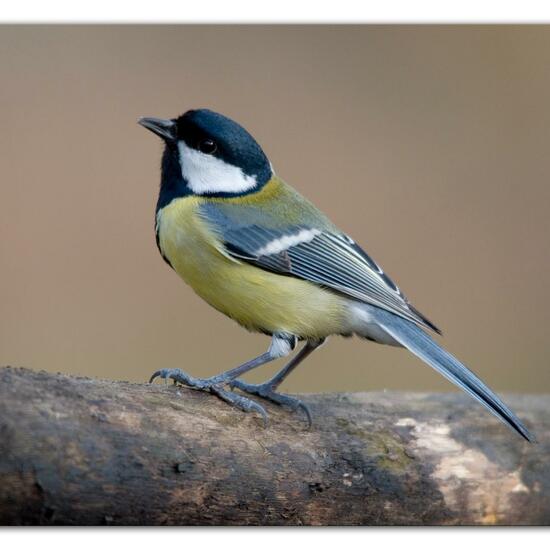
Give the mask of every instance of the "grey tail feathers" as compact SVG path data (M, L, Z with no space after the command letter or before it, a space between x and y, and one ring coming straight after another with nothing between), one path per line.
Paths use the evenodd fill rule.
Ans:
M384 310L373 307L370 311L380 326L396 340L448 379L477 400L502 421L528 441L535 442L535 438L526 428L510 408L473 373L449 353L440 347L432 338L413 323Z

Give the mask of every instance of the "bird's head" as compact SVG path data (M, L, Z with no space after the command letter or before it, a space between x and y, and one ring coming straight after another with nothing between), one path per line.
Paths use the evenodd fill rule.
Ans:
M234 196L255 192L268 182L272 175L272 168L267 157L255 139L241 126L229 118L207 109L189 110L176 119L140 118L139 123L162 138L166 145L163 160L163 172L161 188L169 189L172 197L189 195Z

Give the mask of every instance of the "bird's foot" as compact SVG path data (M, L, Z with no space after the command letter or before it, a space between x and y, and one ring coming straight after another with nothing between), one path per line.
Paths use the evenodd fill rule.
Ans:
M207 391L217 396L228 403L246 412L255 411L261 415L266 427L268 422L268 415L264 408L253 400L231 391L226 390L223 386L227 385L231 381L221 376L216 376L209 378L195 378L180 369L161 369L152 375L149 382L151 383L158 377L163 378L167 383L170 378L175 383L179 383L196 390L203 391Z
M310 429L312 425L312 416L309 407L302 401L294 397L288 395L275 392L273 386L268 382L261 384L250 384L238 379L236 379L229 382L231 389L237 388L240 390L250 394L256 395L280 405L290 407L293 411L302 410L305 414L308 425L308 429Z

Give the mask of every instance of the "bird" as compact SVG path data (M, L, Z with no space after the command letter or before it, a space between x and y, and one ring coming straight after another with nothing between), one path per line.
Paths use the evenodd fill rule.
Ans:
M178 368L163 368L152 374L150 382L158 377L213 394L242 411L259 413L267 426L268 414L258 397L304 413L311 428L312 416L308 406L300 399L276 390L293 370L331 336L357 336L377 343L405 348L475 399L527 441L536 440L511 409L477 376L436 342L430 333L442 334L438 327L412 305L400 289L376 262L349 236L334 225L329 218L276 174L270 160L254 137L239 123L210 109L198 108L171 119L144 117L137 122L161 138L164 143L155 224L156 242L163 260L208 304L252 332L262 333L271 337L267 351L240 365L208 378L198 378ZM264 383L252 384L240 379L243 374L277 359L289 356L302 341L302 346L280 371Z

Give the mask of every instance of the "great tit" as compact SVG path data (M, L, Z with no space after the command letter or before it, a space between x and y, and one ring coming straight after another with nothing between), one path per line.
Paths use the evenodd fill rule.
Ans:
M351 238L340 230L319 210L276 175L270 161L256 140L241 126L229 118L207 109L196 109L173 119L141 118L138 122L164 140L160 189L156 210L156 241L162 257L195 292L212 306L250 331L271 335L269 350L259 356L237 367L210 378L195 378L179 369L161 369L153 374L151 381L159 377L212 393L244 411L257 411L267 423L267 413L259 403L232 390L240 390L304 412L311 426L311 415L307 405L295 398L275 391L297 365L332 335L357 335L372 341L406 348L480 402L491 412L530 442L533 437L510 408L473 373L435 342L426 331L441 331L415 308L376 262ZM280 372L263 384L250 384L238 379L241 375L272 360L289 355L299 341L305 341L303 347Z

